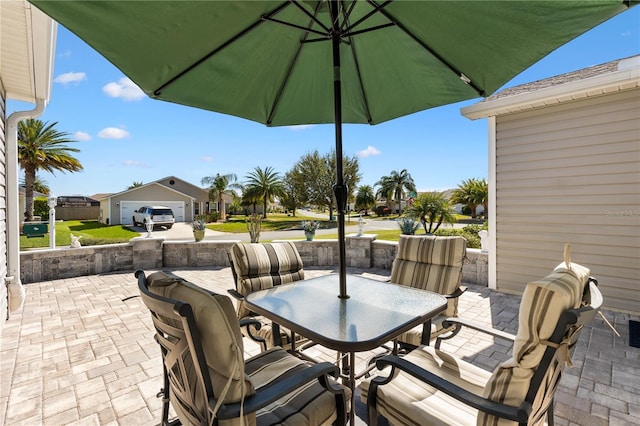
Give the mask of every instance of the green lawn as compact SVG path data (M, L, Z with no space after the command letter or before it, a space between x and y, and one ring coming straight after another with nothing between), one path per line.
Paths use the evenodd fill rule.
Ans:
M128 242L131 238L139 236L140 234L124 226L119 225L109 226L96 221L66 221L62 222L56 222L56 246L69 246L71 241L70 235L79 236L83 236L80 241L82 245L98 245L115 243ZM44 248L49 247L49 234L42 237L28 238L25 236L20 236L20 249L39 248Z
M301 229L301 222L304 220L315 220L321 223L320 228L323 229L337 228L336 222L325 219L319 219L311 217L299 215L294 217L283 214L269 214L267 219L263 219L262 224L261 231L278 231L296 229ZM209 229L222 232L237 233L248 233L246 221L248 219L244 216L234 216L223 223L208 224L205 226ZM346 222L347 225L356 225L357 221Z

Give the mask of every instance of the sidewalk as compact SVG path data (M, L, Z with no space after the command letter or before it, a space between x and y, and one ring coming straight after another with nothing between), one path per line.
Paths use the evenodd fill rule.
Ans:
M132 272L33 283L26 286L27 298L24 308L5 323L0 346L0 425L53 425L64 424L99 425L157 425L160 419L161 401L155 397L161 386L162 369L159 348L152 337L154 333L149 314L139 298L122 300L138 293L137 284ZM556 395L556 425L640 425L640 349L628 347L628 319L640 320L639 316L605 311L606 316L623 336L616 338L599 317L584 331L573 359L575 368L567 369ZM491 291L483 287L468 285L469 289L460 299L460 316L510 332L516 331L519 297ZM474 332L464 331L454 339L443 344L444 348L491 370L506 357L510 348ZM233 286L230 268L174 270L178 275L220 294ZM349 269L349 273L363 274L373 278L386 279L390 271ZM304 271L308 278L333 272L329 269L309 268ZM247 356L257 353L259 347L244 339ZM364 364L371 354L361 353L357 363ZM325 351L324 355L329 361L334 359L331 351ZM357 418L356 424L364 424L363 418Z

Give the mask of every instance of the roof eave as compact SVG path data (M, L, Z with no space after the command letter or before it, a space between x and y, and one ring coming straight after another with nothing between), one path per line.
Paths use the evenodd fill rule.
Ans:
M543 106L553 105L576 100L640 87L640 56L636 56L625 61L621 61L619 69L613 72L541 89L530 92L507 96L493 100L486 100L461 109L462 115L473 120L477 119L514 113L524 111Z

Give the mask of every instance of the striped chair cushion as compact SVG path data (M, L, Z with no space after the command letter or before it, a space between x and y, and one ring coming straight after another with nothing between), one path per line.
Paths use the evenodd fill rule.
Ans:
M189 303L193 310L215 395L220 397L229 378L232 377L230 387L223 398L223 402L238 402L244 397L254 394L259 389L268 384L282 380L308 367L306 363L279 348L270 349L244 362L243 355L243 343L237 318L230 299L224 295L215 295L178 277L167 275L161 271L148 276L149 289L156 294ZM282 425L331 425L336 419L336 400L334 395L323 388L316 379L306 385L268 405L255 413L245 415L243 423L238 419L219 421L220 426L281 424ZM190 377L188 381L194 388L197 406L206 410L207 404L203 392L197 392L200 386L196 384L194 371L189 371ZM180 404L172 403L173 407L179 412ZM191 417L178 412L180 418L185 419ZM347 401L351 393L345 388Z
M222 295L215 295L179 277L168 275L163 272L158 272L148 276L148 286L150 291L161 296L185 302L191 305L196 322L215 395L220 397L228 381L232 377L230 387L223 399L224 403L240 401L243 395L247 396L256 393L249 377L243 373L244 363L244 351L242 337L233 305L229 297ZM196 392L196 405L201 408L202 412L206 412L207 402L203 392ZM195 387L197 382L195 371L192 369L186 382ZM173 402L174 408L178 411L182 405ZM180 418L190 418L184 415Z
M295 392L277 400L271 404L257 412L257 423L268 425L277 424L294 426L301 425L331 425L336 419L336 405L334 395L324 389L316 379ZM249 376L254 386L258 390L264 386L275 381L279 381L300 370L306 368L308 364L278 348L269 350L247 360L245 371ZM346 400L350 401L350 390L345 387Z
M476 410L433 388L405 373L400 373L388 384L378 387L377 402L379 413L386 417L392 425L471 425L475 423L477 416ZM408 361L420 366L469 391L477 394L481 394L490 375L487 371L428 346L422 346L403 357ZM365 379L359 386L361 393L361 401L366 403L370 379ZM389 374L389 368L379 374L385 376Z
M466 252L467 240L461 237L413 236L402 235L399 240L398 251L392 266L390 282L436 292L445 295L452 294L461 284L463 262ZM447 308L443 315L448 316L457 316L457 298L449 299Z
M589 278L589 269L574 263L569 267L563 262L547 277L527 284L522 297L519 314L519 325L513 349L513 357L499 366L492 375L482 395L492 400L512 405L518 405L524 401L533 375L543 356L546 346L543 341L550 338L563 311L580 306L584 290ZM478 425L504 425L513 423L481 413L478 419ZM536 404L542 404L542 400L536 400Z
M280 242L277 243L247 244L237 243L232 246L230 254L237 277L237 291L246 296L255 291L270 288L274 286L304 279L303 262L293 242ZM238 307L238 317L243 318L252 314L241 301Z

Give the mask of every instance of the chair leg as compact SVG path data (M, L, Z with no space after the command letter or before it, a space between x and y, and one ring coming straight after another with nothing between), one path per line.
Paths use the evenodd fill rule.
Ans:
M554 426L554 400L552 399L549 406L547 410L547 425L550 426Z

